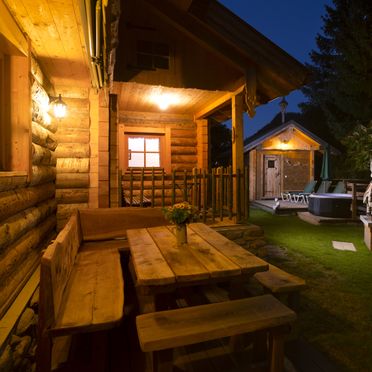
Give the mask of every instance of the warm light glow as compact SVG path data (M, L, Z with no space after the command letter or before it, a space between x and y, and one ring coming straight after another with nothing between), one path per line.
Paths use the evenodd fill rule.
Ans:
M61 95L59 95L59 98L53 103L54 115L59 119L64 118L66 115L66 105L62 100Z
M288 142L281 142L280 144L280 148L283 150L287 150L289 147Z
M179 96L177 94L173 93L166 93L162 92L159 88L157 90L153 92L150 98L150 101L158 106L160 110L164 111L168 109L170 106L179 104L180 100Z

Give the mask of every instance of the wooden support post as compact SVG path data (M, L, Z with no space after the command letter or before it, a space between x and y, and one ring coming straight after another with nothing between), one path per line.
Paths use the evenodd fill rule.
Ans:
M228 175L227 190L227 194L228 214L230 220L231 220L233 216L233 181L232 168L230 165L228 168Z
M162 169L161 179L162 187L162 191L161 195L162 199L162 207L166 206L165 205L165 186L164 173L164 169Z
M216 222L215 221L216 202L216 169L214 168L212 168L211 179L211 187L212 193L211 197L212 201L212 223Z
M203 197L203 222L206 223L207 215L207 184L206 173L205 169L203 169L202 173Z
M244 166L244 160L243 151L244 139L243 116L243 98L241 94L239 94L232 97L232 163L233 173L237 175L237 169L242 170ZM237 214L238 208L238 196L235 192L233 195L233 209ZM240 211L242 206L239 206ZM238 181L238 178L235 180ZM238 189L238 187L235 188Z
M155 177L154 168L152 168L151 183L152 181L151 198L151 203L152 205L150 206L154 207L155 205Z
M193 190L192 197L192 204L195 209L197 206L197 196L198 192L197 181L197 168L193 168L193 177L192 190Z
M176 204L175 203L176 197L176 185L175 181L176 177L176 170L173 170L172 173L172 205Z
M249 171L248 167L244 167L244 219L247 221L249 217Z
M130 172L130 206L132 206L133 202L133 169L131 169Z
M183 192L184 196L183 194L183 200L187 202L188 201L187 184L187 170L184 170L184 174L183 185L184 189Z
M140 185L141 183L140 190L140 207L143 207L144 188L144 169L143 167L141 172L141 176Z

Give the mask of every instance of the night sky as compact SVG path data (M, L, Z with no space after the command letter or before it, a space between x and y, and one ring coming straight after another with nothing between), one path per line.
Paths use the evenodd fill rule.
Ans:
M269 0L259 1L237 0L218 0L225 6L261 33L302 63L310 62L309 52L316 47L315 37L318 32L321 32L322 23L321 16L325 14L325 4L332 5L331 0ZM256 115L252 120L245 116L245 128L244 133L245 137L250 136L267 123L279 112L279 98L270 103L257 107ZM298 103L305 101L305 98L298 89L286 97L288 103L287 112L299 112Z

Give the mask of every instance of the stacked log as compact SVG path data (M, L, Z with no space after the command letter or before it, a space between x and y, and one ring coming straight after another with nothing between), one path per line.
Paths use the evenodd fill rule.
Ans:
M62 229L71 214L76 208L87 207L88 203L90 181L89 177L90 163L90 153L89 112L89 103L88 99L68 99L66 102L68 106L68 116L61 121L56 136L58 143L55 152L57 160L56 167L56 196L58 205L57 208L57 230Z
M35 59L31 58L32 86L31 90L32 100L32 174L17 172L8 172L0 174L0 320L9 309L12 319L17 320L16 325L13 329L12 321L6 322L4 327L6 338L0 337L2 341L0 348L5 353L0 353L0 370L31 370L32 362L35 358L37 326L37 319L32 307L32 300L26 309L20 304L26 301L29 289L28 282L40 262L42 251L55 235L56 219L55 181L56 165L56 159L53 153L57 145L55 134L57 127L57 121L52 121L45 109L49 98L43 87L45 84L49 88L50 84L43 76L42 72ZM25 286L26 290L19 294Z
M171 129L171 155L172 169L183 170L191 170L197 166L197 154L196 149L197 143L196 128L193 122L188 125L184 125L181 127L176 127Z

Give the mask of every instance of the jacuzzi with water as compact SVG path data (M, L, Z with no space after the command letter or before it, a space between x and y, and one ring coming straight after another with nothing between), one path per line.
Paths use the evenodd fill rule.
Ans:
M351 194L329 193L324 193L316 194L317 193L309 195L308 201L309 200L308 208L309 212L315 215L320 216L338 218L346 218L351 217L351 208L352 196Z

